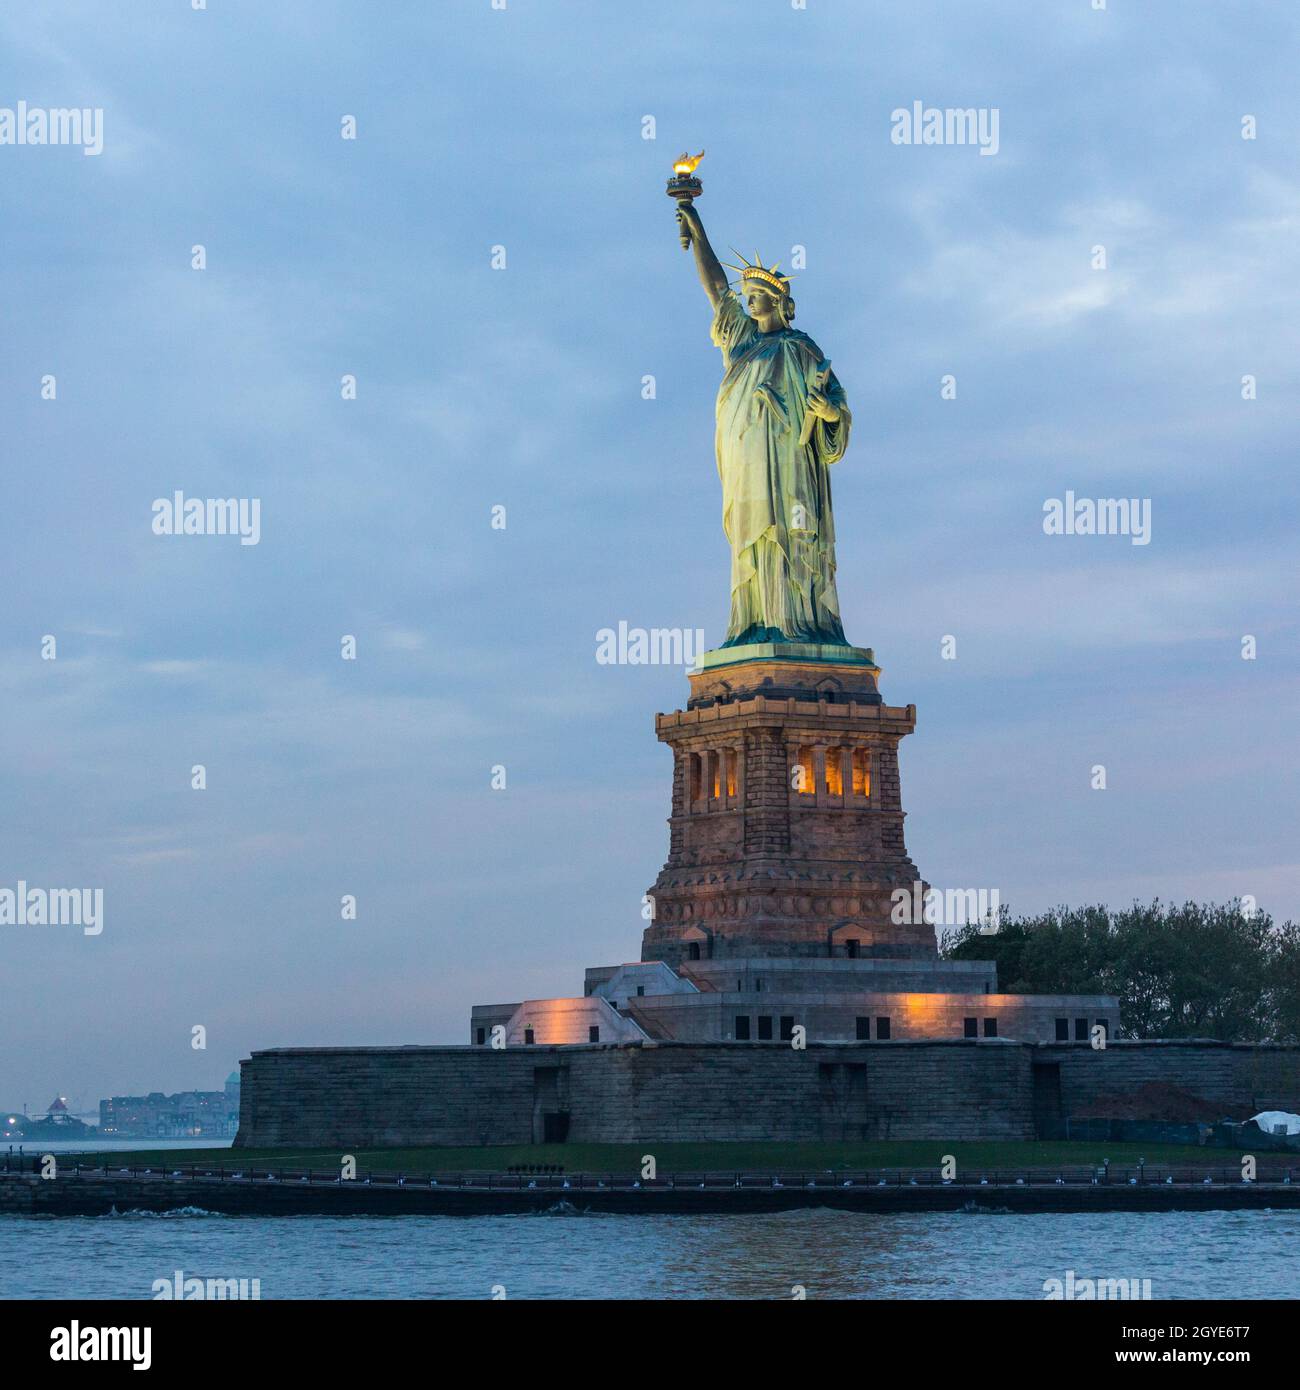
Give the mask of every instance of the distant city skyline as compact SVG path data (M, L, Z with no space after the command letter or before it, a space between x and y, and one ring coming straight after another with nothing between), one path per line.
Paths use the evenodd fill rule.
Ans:
M171 7L140 22L57 1L1 14L0 106L102 110L102 152L0 143L6 272L0 394L9 467L0 531L10 571L0 618L0 889L103 889L102 930L0 923L0 1094L10 1103L206 1088L255 1048L468 1041L468 1003L572 994L585 964L636 959L644 894L665 858L668 760L652 718L686 702L683 670L598 659L602 628L726 632L728 569L712 434L720 361L663 185L678 151L704 149L702 213L714 242L793 267L798 322L832 358L853 412L853 443L833 472L840 598L848 640L875 651L885 700L919 709L903 755L909 853L936 888L994 889L1014 913L1092 902L1249 896L1280 920L1300 916L1294 801L1300 268L1296 16L1273 7L955 5L772 7L751 59L752 4L403 7L384 18L342 5ZM154 502L183 497L258 499L258 536L159 534ZM890 138L916 104L997 113L997 152ZM1137 500L1150 537L1048 533L1045 506L1067 498Z
M47 1114L55 1100L62 1099L66 1104L68 1112L84 1119L92 1115L98 1115L100 1102L112 1099L114 1095L125 1095L134 1093L115 1089L106 1092L91 1099L81 1093L64 1088L53 1093L49 1099L38 1103L26 1099L8 1107L0 1106L0 1113L7 1115L26 1115L30 1117ZM222 1089L220 1085L173 1086L165 1083L148 1086L138 1094L148 1094L152 1093L174 1094L189 1090L214 1091ZM222 1085L232 1073L238 1075L237 1061L222 1079Z

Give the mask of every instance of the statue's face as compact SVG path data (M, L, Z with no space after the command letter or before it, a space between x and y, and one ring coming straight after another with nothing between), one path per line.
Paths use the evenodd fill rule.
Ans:
M769 332L775 327L781 327L780 308L781 300L758 282L750 281L745 284L745 302L749 314L758 324L762 331Z

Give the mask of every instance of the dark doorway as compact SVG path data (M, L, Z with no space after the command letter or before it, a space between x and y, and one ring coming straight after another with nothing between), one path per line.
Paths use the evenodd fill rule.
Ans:
M531 1133L531 1142L566 1142L569 1118L567 1069L550 1066L540 1066L533 1069L533 1099ZM563 1128L557 1133L556 1127L561 1121Z
M823 1140L842 1141L867 1137L869 1124L867 1108L868 1094L866 1065L862 1063L821 1063L818 1067L819 1111L819 1135Z
M1058 1138L1062 1117L1061 1076L1060 1063L1035 1063L1032 1067L1032 1098L1035 1133L1039 1139Z

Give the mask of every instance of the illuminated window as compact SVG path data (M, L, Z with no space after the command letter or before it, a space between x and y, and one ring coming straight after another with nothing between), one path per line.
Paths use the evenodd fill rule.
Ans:
M852 752L852 791L853 795L870 796L870 790L869 750L865 748L854 748Z
M796 762L792 769L791 784L794 790L801 795L814 795L816 790L815 774L811 747L803 747L798 750Z
M838 747L833 747L825 749L825 787L828 794L832 796L839 797L843 795L843 768L842 757L844 750Z
M697 753L689 753L689 782L690 786L689 797L692 802L700 800L703 794L702 771L702 762L701 755Z
M716 751L711 751L707 754L709 766L708 779L709 796L716 800L721 794L721 754Z
M726 780L726 796L731 797L737 796L739 753L735 750L727 750L725 754Z

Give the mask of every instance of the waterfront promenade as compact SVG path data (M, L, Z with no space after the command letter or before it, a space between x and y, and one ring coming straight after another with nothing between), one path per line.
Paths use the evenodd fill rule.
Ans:
M972 1206L1019 1212L1230 1210L1300 1207L1300 1165L1261 1164L1254 1180L1244 1180L1239 1166L1203 1165L967 1169L946 1180L934 1168L826 1171L678 1173L644 1180L624 1174L580 1172L478 1172L406 1173L380 1169L343 1181L335 1170L203 1162L176 1166L64 1165L53 1179L39 1176L39 1161L0 1171L0 1213L87 1216L134 1210L160 1211L191 1208L233 1215L483 1215L547 1211L559 1207L624 1214L766 1212L815 1207L863 1211L955 1211Z

